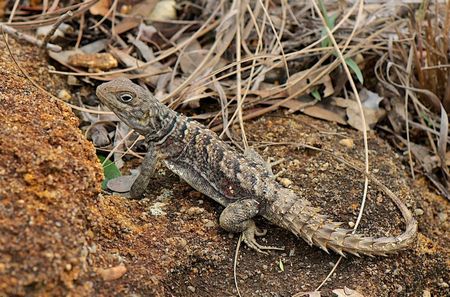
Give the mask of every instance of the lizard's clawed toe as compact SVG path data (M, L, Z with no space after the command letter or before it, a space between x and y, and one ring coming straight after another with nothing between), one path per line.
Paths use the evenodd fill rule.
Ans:
M263 250L284 250L284 247L268 246L261 245L256 241L255 236L255 235L260 236L267 234L267 230L260 230L255 226L245 230L242 234L242 238L248 247L260 253L266 254L268 253Z

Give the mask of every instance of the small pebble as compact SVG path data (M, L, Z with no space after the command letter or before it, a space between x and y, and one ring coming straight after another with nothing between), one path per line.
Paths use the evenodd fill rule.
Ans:
M191 286L188 286L187 289L193 293L195 293L195 289L196 291L195 287Z
M285 187L289 187L293 182L290 179L286 178L280 178L279 182Z
M202 213L206 210L204 208L198 207L190 207L190 208L186 210L186 214L191 215L197 215Z
M349 227L353 228L355 225L355 223L350 221L351 222L348 222Z
M206 222L205 222L204 226L208 228L212 228L215 227L215 223L213 221L209 220Z
M79 85L81 85L79 81L75 76L71 75L70 74L67 78L67 83L72 86Z
M449 288L449 284L445 282L442 282L438 284L441 288Z
M124 275L127 271L127 269L123 263L122 263L117 266L109 268L103 269L104 268L97 269L97 274L99 274L104 281L110 281L118 279Z
M58 98L66 102L70 101L72 97L70 93L65 89L63 89L58 92Z
M447 214L444 212L439 212L438 215L438 217L441 222L445 222L447 219Z
M268 267L267 265L263 265L262 267L265 271L266 269L267 271Z
M350 138L344 138L346 139L342 139L339 141L339 145L340 144L348 148L353 148L354 146L354 140Z
M424 214L424 211L422 210L423 209L417 208L414 210L414 214L418 216L420 216Z

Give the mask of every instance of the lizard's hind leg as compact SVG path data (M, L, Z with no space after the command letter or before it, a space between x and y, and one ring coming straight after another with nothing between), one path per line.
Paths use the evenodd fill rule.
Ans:
M226 230L235 233L242 232L243 241L251 248L262 253L267 253L262 250L284 250L284 248L269 246L264 246L257 243L254 235L259 236L265 235L266 232L262 231L256 227L255 223L252 219L259 211L259 202L253 199L243 199L230 204L222 212L219 219L220 226Z

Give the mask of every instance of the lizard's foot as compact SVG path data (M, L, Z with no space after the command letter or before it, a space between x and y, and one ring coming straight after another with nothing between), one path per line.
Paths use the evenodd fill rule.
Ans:
M266 234L268 230L259 230L254 223L248 228L242 232L242 238L243 240L249 248L253 249L261 253L266 254L268 253L263 250L284 250L284 247L266 246L261 245L256 241L255 236L262 236Z
M285 169L283 169L277 173L275 175L273 172L272 167L281 164L287 159L283 158L275 161L270 156L267 160L267 161L263 159L261 155L260 155L252 148L246 148L246 149L243 154L251 160L259 164L264 167L269 174L270 175L274 178L276 178L283 174L285 171Z
M282 158L278 160L274 161L272 161L272 158L268 158L267 163L266 161L266 166L268 166L272 172L272 167L278 165L282 163L287 159L283 158ZM273 177L275 179L281 176L286 170L285 168L282 168L280 171L275 174L272 173Z

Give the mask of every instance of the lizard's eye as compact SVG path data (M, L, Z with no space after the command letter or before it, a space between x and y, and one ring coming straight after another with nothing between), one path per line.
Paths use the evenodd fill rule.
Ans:
M121 93L117 95L118 99L125 103L127 103L131 102L134 98L135 96L133 94L126 92L122 92L124 93Z

